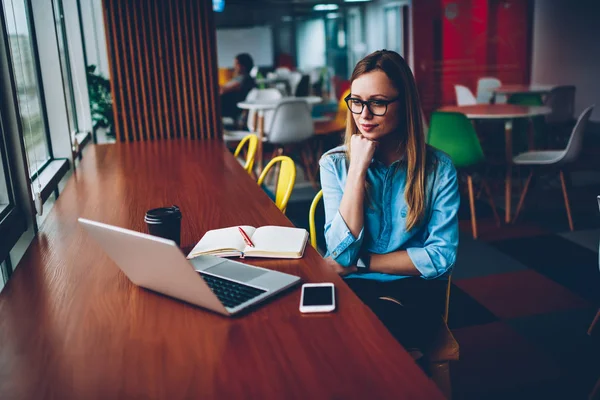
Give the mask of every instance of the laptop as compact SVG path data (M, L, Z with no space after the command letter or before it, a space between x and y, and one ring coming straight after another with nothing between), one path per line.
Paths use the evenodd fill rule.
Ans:
M213 256L199 256L189 261L173 241L82 218L78 218L79 222L134 284L151 290L213 311L223 315L231 316L272 296L300 282L299 277Z

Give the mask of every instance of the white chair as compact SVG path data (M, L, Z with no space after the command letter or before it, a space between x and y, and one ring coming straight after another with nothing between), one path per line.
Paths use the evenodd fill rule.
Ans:
M519 166L527 166L532 167L529 175L525 183L514 217L513 222L517 219L524 202L534 171L540 170L544 168L549 169L551 168L558 169L559 173L570 230L574 230L566 186L564 175L564 169L565 165L572 163L578 158L581 152L583 143L583 138L586 126L594 107L594 104L584 110L579 117L570 137L567 147L563 150L529 151L518 155L513 158L513 163Z
M282 155L286 151L298 150L294 154L299 156L306 176L308 177L314 187L317 187L315 176L312 174L314 158L307 141L314 135L314 127L309 106L304 100L295 99L291 98L282 100L274 112L272 123L269 128L268 138L268 142L273 144L275 148L273 155Z
M227 142L233 142L242 140L250 131L256 133L257 117L257 112L254 110L249 110L248 114L247 123L248 131L240 130L224 130L223 139ZM282 95L279 90L273 88L267 89L257 89L255 88L250 91L245 100L247 101L260 100L278 100L282 98ZM264 110L264 127L270 126L274 111L272 110ZM265 137L263 137L263 141L265 141Z
M257 89L255 88L250 91L246 99L248 101L261 100L274 101L283 98L282 94L277 88ZM256 132L257 116L257 112L254 110L250 110L248 114L247 122L247 126L250 132ZM264 128L270 126L273 116L274 110L264 110Z
M477 87L476 101L480 104L489 104L494 96L493 90L501 86L501 82L499 79L492 77L483 77L478 80ZM498 98L495 99L498 100Z
M455 89L457 105L460 106L473 105L477 104L476 98L468 87L461 85L455 85Z

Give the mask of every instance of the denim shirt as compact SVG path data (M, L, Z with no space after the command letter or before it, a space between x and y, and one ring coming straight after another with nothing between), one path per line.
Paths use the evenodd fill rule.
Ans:
M402 160L395 161L388 167L374 159L367 171L366 178L370 185L368 201L365 195L364 225L358 236L354 237L346 224L339 211L348 172L348 161L344 146L339 146L324 154L319 163L325 212L325 236L327 247L326 257L331 257L342 266L346 267L356 265L360 255L365 253L384 254L405 249L423 279L447 279L455 262L458 243L458 220L457 215L460 199L458 191L457 173L449 156L442 152L433 148L428 148L428 158L432 166L429 170L426 183L426 204L424 217L419 224L407 232L405 228L407 205L404 198L404 190L406 182L406 168L402 166ZM370 272L362 274L349 274L347 278L360 278L387 281L404 278L408 276Z

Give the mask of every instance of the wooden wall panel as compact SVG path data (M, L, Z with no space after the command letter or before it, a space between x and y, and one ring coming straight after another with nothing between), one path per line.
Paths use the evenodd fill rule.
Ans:
M116 135L119 141L158 140L174 138L205 139L221 137L220 108L217 78L216 37L211 0L103 0L108 55L111 74L111 84Z

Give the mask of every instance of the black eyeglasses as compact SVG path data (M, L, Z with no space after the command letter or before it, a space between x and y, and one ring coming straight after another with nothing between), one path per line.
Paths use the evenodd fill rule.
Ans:
M344 99L349 109L353 114L360 114L363 112L365 105L366 105L370 113L376 116L381 116L385 115L387 111L388 105L400 99L400 96L390 100L370 100L364 101L360 99L348 96Z

